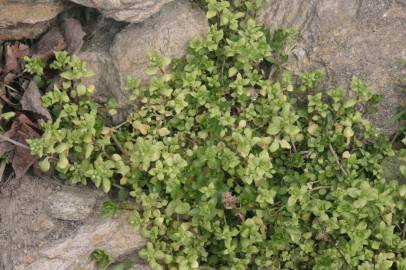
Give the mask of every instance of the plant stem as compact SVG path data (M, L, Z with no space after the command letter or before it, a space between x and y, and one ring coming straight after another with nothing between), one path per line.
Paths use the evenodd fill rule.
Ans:
M328 145L330 150L334 157L337 164L343 173L344 175L348 176L348 172L343 168L339 160L338 156L336 152L331 144Z
M6 141L15 145L22 148L29 150L30 148L28 146L18 142L8 137L1 134L0 135L0 139L2 139L2 141Z
M118 140L114 134L111 134L111 136L114 142L119 149L122 153L127 155L127 153Z

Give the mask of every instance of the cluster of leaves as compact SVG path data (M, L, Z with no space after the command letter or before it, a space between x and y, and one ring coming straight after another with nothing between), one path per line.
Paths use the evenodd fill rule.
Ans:
M97 104L89 97L95 88L81 84L80 78L88 73L74 57L58 52L52 65L60 69L62 81L43 97L43 104L50 109L55 118L45 123L43 137L29 141L33 153L42 157L41 166L46 171L52 162L58 171L72 183L84 183L90 181L107 192L114 186L129 189L132 197L142 206L142 210L135 210L129 221L150 241L140 254L154 269L196 269L206 267L221 269L360 269L406 269L406 187L384 179L380 161L394 153L390 144L355 108L374 104L378 98L365 83L355 77L352 86L353 95L347 96L342 88L327 90L323 88L323 74L319 72L304 73L298 79L284 72L271 72L282 53L270 45L289 43L289 31L271 34L254 20L262 1L229 1L207 0L207 14L211 24L208 36L191 41L187 55L181 59L172 60L155 53L148 55L151 65L146 72L151 76L148 85L141 85L137 80L129 79L128 90L135 105L134 112L119 126L107 126ZM109 203L109 213L115 213L117 208ZM263 69L264 63L271 67L271 71Z
M132 268L134 264L130 261L126 262L117 262L113 260L112 256L107 253L103 250L99 249L95 249L91 254L90 257L96 262L98 269L102 270L106 269L111 266L110 270L128 270Z

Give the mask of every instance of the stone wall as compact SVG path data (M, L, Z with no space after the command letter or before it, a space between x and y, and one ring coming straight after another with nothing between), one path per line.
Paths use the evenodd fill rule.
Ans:
M301 37L289 63L289 69L294 72L323 68L327 74L331 87L340 84L348 86L353 75L359 76L385 97L378 113L370 118L386 134L391 135L397 127L389 121L399 105L405 105L406 97L400 86L400 78L406 71L400 60L406 60L406 1L399 0L273 0L271 4L265 4L260 20L272 30L284 27L294 27L300 30ZM0 196L0 270L92 270L96 267L89 259L89 255L94 248L103 248L115 257L125 256L134 253L144 245L145 241L128 225L126 212L112 219L100 217L98 213L101 203L108 198L99 192L90 188L74 188L63 185L57 180L27 177L2 185ZM89 81L97 86L97 98L104 100L114 96L122 105L128 102L123 88L128 74L146 80L143 70L146 66L146 52L159 51L166 56L182 57L191 38L203 35L209 30L204 12L189 0L72 0L72 2L94 8L103 15L94 26L85 27L86 41L79 55L96 72L96 76ZM69 9L74 5L66 1L51 0L15 1L0 0L0 44L6 40L36 39L60 21L60 17L69 16ZM133 270L148 268L139 260Z

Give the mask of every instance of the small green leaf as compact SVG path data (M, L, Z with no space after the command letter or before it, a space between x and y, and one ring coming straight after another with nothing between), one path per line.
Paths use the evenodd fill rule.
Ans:
M209 19L215 17L217 14L217 12L213 10L209 10L207 13L207 18Z
M354 136L354 132L351 127L346 127L344 130L344 135L346 138L350 138Z
M355 99L350 99L346 101L345 100L344 107L345 108L349 108L354 106L357 102L357 100Z
M103 190L106 194L107 193L110 191L111 187L111 183L109 179L105 178L102 180L102 184Z
M105 252L105 251L100 249L96 249L90 255L93 260L95 260L99 269L103 269L104 270L112 261L112 257Z
M228 74L230 78L235 76L237 74L238 70L234 67L233 67L229 69Z
M8 113L4 113L0 115L0 119L10 120L12 118L16 115L15 112L6 112Z
M43 172L45 172L49 171L50 167L50 163L48 159L49 158L44 158L46 159L41 160L38 164L40 168Z
M287 140L281 140L280 142L280 146L284 149L291 149L291 146Z
M175 209L175 213L180 214L187 214L190 210L190 205L187 203L179 203L177 207Z

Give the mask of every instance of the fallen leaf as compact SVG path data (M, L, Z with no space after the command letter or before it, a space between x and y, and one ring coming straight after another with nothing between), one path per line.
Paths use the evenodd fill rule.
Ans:
M25 56L29 54L29 47L22 43L18 43L18 42L14 44L7 44L5 48L6 48L5 57L6 61L4 70L5 69L4 73L15 72L20 72L20 68L19 61L21 59Z
M12 73L8 73L4 78L3 80L5 84L10 84L15 80L16 76L16 74Z
M0 163L0 183L1 183L3 179L3 175L6 167L6 162L5 160L1 160Z
M34 56L47 59L48 58L53 55L54 51L61 51L65 49L66 47L64 36L63 36L59 27L54 27L50 30L44 35L42 37L38 42L35 47Z
M12 161L12 166L14 170L17 179L23 176L31 166L35 163L38 158L33 156L30 150L22 147L16 147L14 155ZM38 138L39 134L31 127L33 125L29 118L22 114L18 117L19 127L16 135L13 139L20 143L27 145L26 139Z
M30 127L38 129L39 128L38 125L37 125L31 121L29 117L28 118L25 114L21 114L18 116L18 120L20 124L29 126Z
M5 153L14 150L15 146L16 145L10 144L12 143L0 139L0 157L3 157ZM9 138L13 138L16 136L18 127L18 122L14 121L11 126L9 130L3 134L2 135Z
M67 46L67 49L69 53L73 54L77 54L81 49L83 45L83 39L86 34L83 30L80 22L77 20L73 18L66 18L64 22L64 35Z
M48 120L52 118L49 112L42 105L41 98L41 94L35 82L31 81L28 86L24 93L24 94L20 102L23 110L33 112L39 115L40 115Z

